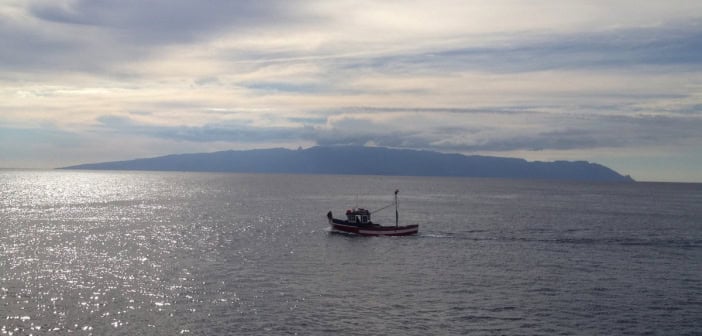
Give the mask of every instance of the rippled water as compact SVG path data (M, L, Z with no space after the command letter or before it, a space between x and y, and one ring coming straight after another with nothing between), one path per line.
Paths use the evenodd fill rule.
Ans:
M261 334L428 335L433 334L701 334L702 324L702 184L592 184L473 179L386 177L46 171L0 171L0 335L75 333L88 335ZM338 213L355 204L372 209L388 204L396 187L400 189L401 223L420 223L420 234L414 237L364 238L330 234L324 216L329 209ZM375 221L393 223L393 211L377 213Z

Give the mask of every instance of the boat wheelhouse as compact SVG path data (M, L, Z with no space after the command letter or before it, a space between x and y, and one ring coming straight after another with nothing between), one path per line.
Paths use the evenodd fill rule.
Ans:
M347 222L352 223L359 225L372 225L371 216L370 211L362 208L356 208L352 209L348 209L346 212Z

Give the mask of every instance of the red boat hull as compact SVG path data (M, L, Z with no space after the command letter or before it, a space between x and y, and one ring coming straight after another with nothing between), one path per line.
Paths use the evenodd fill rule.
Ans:
M336 219L329 219L329 223L331 226L333 231L352 234L356 234L364 236L403 236L418 234L418 225L392 226L387 226L373 225L365 226L349 225L348 222Z

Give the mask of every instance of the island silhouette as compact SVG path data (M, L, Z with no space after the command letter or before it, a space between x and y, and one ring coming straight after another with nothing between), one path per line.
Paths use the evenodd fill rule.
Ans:
M305 149L300 148L296 150L280 148L245 150L232 150L207 153L179 154L122 161L83 164L65 167L59 169L123 170L212 172L316 174L390 175L403 176L436 176L564 180L634 182L630 176L621 174L600 164L583 161L555 161L551 162L529 161L522 159L473 155L449 154L424 150L396 149L380 147L354 146L318 146Z

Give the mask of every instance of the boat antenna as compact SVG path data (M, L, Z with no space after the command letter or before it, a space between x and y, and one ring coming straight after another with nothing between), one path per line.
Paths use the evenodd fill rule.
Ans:
M396 189L395 194L395 199L396 217L396 229L399 225L399 220L398 203L398 197L399 189Z

